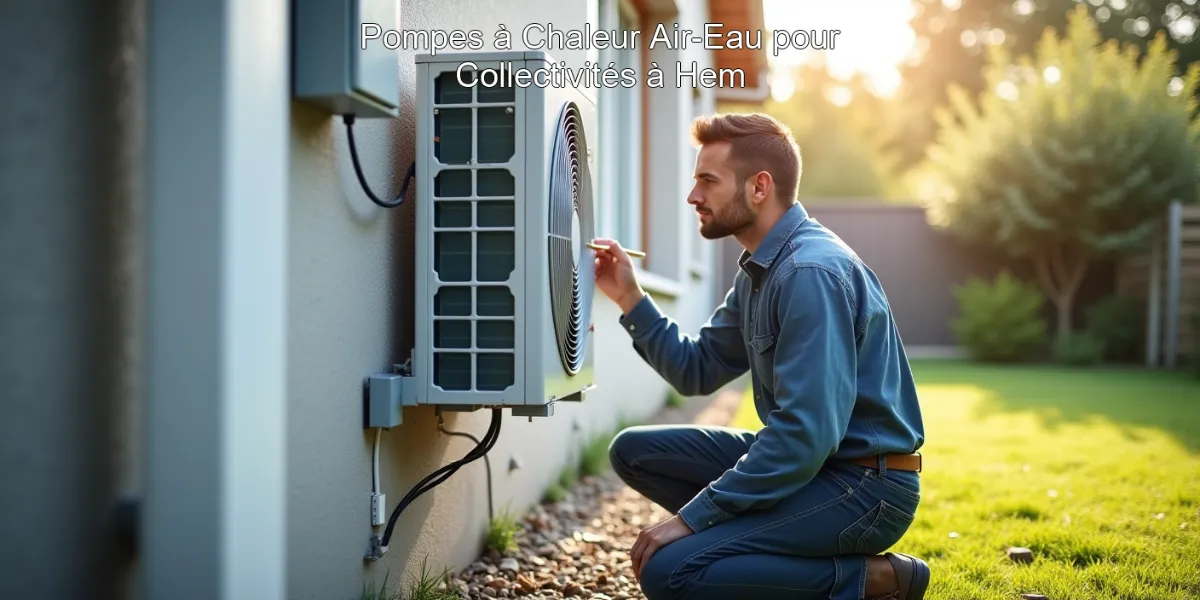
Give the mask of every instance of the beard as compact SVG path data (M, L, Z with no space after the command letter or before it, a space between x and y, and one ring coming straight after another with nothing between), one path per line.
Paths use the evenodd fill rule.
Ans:
M722 208L712 213L710 219L707 223L702 221L699 228L699 232L705 239L716 240L740 233L753 225L756 216L750 207L746 199L744 188L739 186L736 196Z

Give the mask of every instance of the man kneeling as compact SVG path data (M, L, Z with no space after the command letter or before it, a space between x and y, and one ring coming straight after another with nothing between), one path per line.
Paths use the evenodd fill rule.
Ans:
M678 391L686 395L710 394L749 370L757 412L765 427L758 432L715 427L667 426L629 428L612 442L609 456L617 473L628 485L675 515L642 531L630 554L634 571L648 599L921 599L931 577L926 563L914 557L885 551L899 541L913 521L919 500L920 449L924 441L923 423L912 374L879 279L841 239L810 217L796 199L802 159L789 130L765 115L720 115L695 120L692 133L700 148L688 203L697 210L700 234L710 240L733 236L744 248L731 290L697 336L686 336L640 287L629 257L615 240L596 240L608 250L595 250L596 285L623 310L620 320L638 354Z

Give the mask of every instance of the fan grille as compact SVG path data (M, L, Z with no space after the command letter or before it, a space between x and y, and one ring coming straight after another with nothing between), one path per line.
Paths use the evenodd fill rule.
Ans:
M593 279L590 268L586 276L581 276L579 265L592 265L584 244L576 242L590 240L594 237L591 175L588 163L588 148L580 111L575 103L568 101L561 110L553 147L549 201L548 246L550 297L557 346L564 369L571 375L579 373L583 364L593 296ZM580 240L573 240L573 223L578 218Z

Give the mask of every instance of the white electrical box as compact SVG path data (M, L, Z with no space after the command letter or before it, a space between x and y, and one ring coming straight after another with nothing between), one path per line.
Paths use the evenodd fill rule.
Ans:
M392 118L398 116L399 93L398 52L385 47L385 38L391 37L394 46L399 26L399 0L294 0L293 63L293 94L295 98L320 106L334 115L353 115L357 118Z

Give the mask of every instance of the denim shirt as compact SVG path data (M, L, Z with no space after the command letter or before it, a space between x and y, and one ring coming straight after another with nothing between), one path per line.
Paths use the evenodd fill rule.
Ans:
M829 460L915 452L924 444L923 423L912 373L884 292L878 278L839 237L810 217L798 202L783 215L752 255L743 251L731 291L696 336L686 335L647 295L619 320L640 356L682 395L708 395L750 370L757 415L764 424L745 456L680 509L680 516L695 533L747 511L768 507L805 486Z

